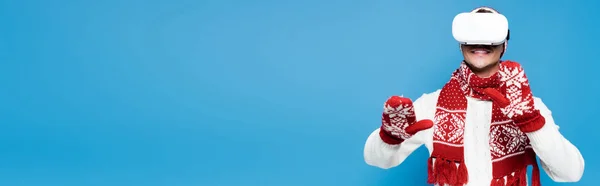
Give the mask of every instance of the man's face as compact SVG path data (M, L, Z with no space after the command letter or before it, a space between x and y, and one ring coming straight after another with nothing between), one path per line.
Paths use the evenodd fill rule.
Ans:
M499 62L501 56L504 49L504 44L498 45L461 45L463 55L466 62L472 67L476 69L484 69L493 65Z

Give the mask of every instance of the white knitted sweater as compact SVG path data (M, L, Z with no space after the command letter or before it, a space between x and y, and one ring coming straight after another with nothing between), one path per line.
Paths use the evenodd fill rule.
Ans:
M534 102L535 107L540 110L541 114L545 117L546 123L542 129L527 134L533 148L541 162L541 167L554 182L578 182L582 176L584 169L584 160L578 149L561 134L551 115L551 112L539 98L535 97ZM488 101L483 101L468 97L468 107L466 119L464 138L464 153L466 166L469 171L469 181L467 186L483 186L490 185L492 178L492 164L490 152L489 137L492 104ZM364 157L367 164L385 169L393 168L399 165L415 150L424 144L430 154L432 153L433 133L433 128L419 132L399 145L389 145L382 141L379 135L379 127L367 138L364 150ZM433 120L437 101L440 90L434 93L424 94L413 103L417 120L426 119Z

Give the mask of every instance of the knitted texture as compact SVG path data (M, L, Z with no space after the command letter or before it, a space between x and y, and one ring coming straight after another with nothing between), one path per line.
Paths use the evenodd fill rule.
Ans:
M459 68L452 74L451 78L441 90L438 100L434 119L433 146L433 152L428 161L428 183L442 185L465 185L468 181L468 172L464 160L463 136L467 107L467 96L478 99L493 101L490 134L490 152L492 156L493 176L490 186L526 186L526 176L527 166L532 165L533 170L532 186L540 186L539 169L536 160L536 154L532 149L528 138L524 132L532 132L542 127L544 122L543 118L533 106L533 100L527 79L522 68L518 63L510 61L502 61L500 65L499 72L488 78L481 78L471 72L466 63L462 62Z
M384 110L382 116L382 123L380 132L380 136L383 141L388 144L394 145L399 144L413 135L418 132L433 127L433 121L428 119L416 121L416 117L412 101L408 98L397 96L391 96L384 104Z

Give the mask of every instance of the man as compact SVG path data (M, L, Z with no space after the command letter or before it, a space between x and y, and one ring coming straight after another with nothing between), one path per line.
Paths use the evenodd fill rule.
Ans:
M367 164L385 169L398 166L415 150L424 143L431 156L428 160L428 183L437 185L500 186L511 185L522 186L531 185L540 186L540 173L536 159L538 156L543 169L554 182L578 182L582 176L584 169L584 160L578 149L563 137L553 119L550 111L540 98L533 97L527 78L518 62L500 60L505 51L509 37L508 24L503 15L488 7L479 7L468 13L459 14L455 19L453 25L453 35L459 42L464 59L444 87L432 93L424 94L413 103L409 98L393 96L386 101L382 118L382 125L368 136L364 149L364 157ZM527 166L533 166L532 174L527 173Z

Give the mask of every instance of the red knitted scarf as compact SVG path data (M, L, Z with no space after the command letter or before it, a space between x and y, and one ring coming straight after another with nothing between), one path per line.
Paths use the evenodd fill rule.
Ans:
M434 121L434 128L433 151L428 161L429 165L428 183L442 185L465 185L468 181L468 171L465 165L463 142L467 103L466 96L483 100L492 100L481 92L485 88L495 88L505 95L506 91L506 85L500 81L500 73L495 74L488 78L481 78L471 72L465 62L453 73L451 79L442 89L439 96ZM527 186L526 176L527 166L533 165L532 186L540 186L539 169L537 165L535 153L532 149L527 136L507 117L503 114L497 104L493 104L490 132L490 152L492 156L493 170L493 179L490 186ZM502 61L500 65L500 72L507 69Z

